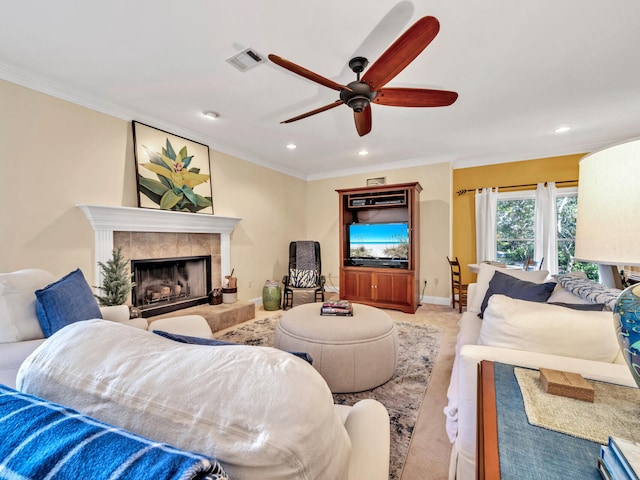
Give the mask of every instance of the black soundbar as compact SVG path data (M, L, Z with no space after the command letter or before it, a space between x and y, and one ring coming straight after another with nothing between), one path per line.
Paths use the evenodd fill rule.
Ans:
M352 198L350 201L350 207L369 206L394 205L405 205L406 201L404 197L400 198L388 198L390 197L382 198Z
M385 259L375 258L351 258L345 263L349 266L379 267L386 268L408 268L408 260Z

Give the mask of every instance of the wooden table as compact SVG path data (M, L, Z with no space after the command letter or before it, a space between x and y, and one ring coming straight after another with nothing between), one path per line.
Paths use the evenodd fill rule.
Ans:
M496 402L494 367L493 362L484 360L478 364L477 401L477 406L476 479L481 480L489 480L500 479L500 467L498 449L497 411Z
M541 478L552 480L602 480L596 468L600 446L598 443L582 439L563 433L532 425L528 422L518 385L513 372L514 365L482 361L478 366L478 378L476 464L476 478L482 480Z

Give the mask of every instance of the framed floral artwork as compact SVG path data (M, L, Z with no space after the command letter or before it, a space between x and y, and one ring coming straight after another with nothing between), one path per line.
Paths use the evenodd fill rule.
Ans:
M186 212L213 214L212 189L208 146L184 138L144 124L134 121L133 126L134 149L137 172L138 207Z

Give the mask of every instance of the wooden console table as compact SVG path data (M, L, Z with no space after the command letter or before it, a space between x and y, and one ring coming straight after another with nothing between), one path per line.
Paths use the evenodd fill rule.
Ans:
M527 478L543 478L547 480L583 480L587 479L602 480L596 468L600 444L529 424L527 419L518 384L513 373L514 366L487 361L483 361L478 366L477 407L476 478L480 480L509 480Z
M481 480L489 480L500 479L500 470L498 448L497 413L495 387L494 363L484 360L478 365L477 398L476 466L476 479Z

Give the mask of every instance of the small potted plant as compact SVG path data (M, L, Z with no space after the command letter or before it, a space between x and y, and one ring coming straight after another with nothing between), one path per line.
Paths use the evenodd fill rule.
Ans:
M112 251L112 258L105 262L98 262L103 280L103 285L96 288L104 293L101 295L96 294L95 297L101 306L115 306L124 305L129 297L131 289L134 285L130 279L128 267L128 261L122 255L121 248L119 247ZM135 314L132 310L131 314Z

